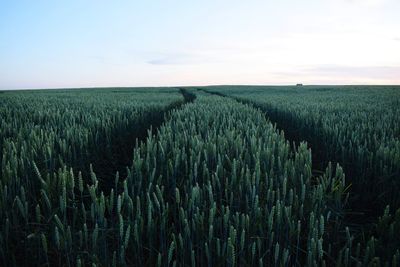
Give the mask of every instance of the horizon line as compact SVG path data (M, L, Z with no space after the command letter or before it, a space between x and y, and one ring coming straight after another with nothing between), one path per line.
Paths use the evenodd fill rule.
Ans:
M46 90L68 90L91 89L109 89L113 88L118 89L153 88L168 88L191 87L207 87L230 86L236 86L259 87L289 87L291 86L296 87L326 86L332 86L339 87L352 86L367 87L374 86L378 87L389 86L400 87L400 84L304 84L298 83L302 86L298 86L298 84L220 84L198 85L173 85L151 86L153 85L147 86L146 85L140 86L100 86L78 87L53 87L39 88L35 87L25 88L20 88L6 89L0 88L0 91L23 91Z

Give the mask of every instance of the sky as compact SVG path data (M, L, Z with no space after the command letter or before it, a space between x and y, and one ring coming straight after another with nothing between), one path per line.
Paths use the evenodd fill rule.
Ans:
M400 84L400 0L282 0L278 1L266 0L261 1L225 0L181 1L168 0L132 1L71 0L67 1L36 1L0 0L0 89L136 86L157 86L243 84L282 85L299 83L310 84Z

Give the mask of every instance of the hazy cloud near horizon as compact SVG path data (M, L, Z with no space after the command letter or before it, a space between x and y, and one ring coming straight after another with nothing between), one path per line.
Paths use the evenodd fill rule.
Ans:
M0 89L54 87L196 85L219 84L290 84L300 82L307 83L356 84L400 84L400 54L399 43L400 15L400 0L314 0L293 2L288 0L276 1L246 1L230 0L193 2L167 1L140 2L122 1L112 4L106 1L50 1L32 2L26 1L0 2Z

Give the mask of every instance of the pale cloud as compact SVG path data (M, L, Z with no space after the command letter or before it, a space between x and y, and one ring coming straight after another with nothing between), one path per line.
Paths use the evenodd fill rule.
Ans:
M375 7L383 5L387 3L389 1L387 0L346 0L344 1L353 4L364 6Z
M271 78L279 84L292 84L296 83L313 84L367 84L371 85L384 84L400 84L400 66L354 66L332 65L316 65L312 67L298 66L288 70L281 69L283 70L271 73L270 79Z
M209 63L213 61L206 55L204 53L194 52L173 53L164 52L166 53L153 53L156 54L161 54L159 55L151 56L151 59L146 61L147 64L154 65L199 65Z
M328 74L339 75L343 77L354 77L377 78L385 78L393 80L399 79L400 75L400 66L351 66L329 65L320 65L322 66L317 66L313 68L308 69L307 71L322 74Z
M172 65L181 64L185 64L185 61L181 59L177 58L173 58L172 57L168 58L160 58L152 59L146 62L149 64L154 65Z

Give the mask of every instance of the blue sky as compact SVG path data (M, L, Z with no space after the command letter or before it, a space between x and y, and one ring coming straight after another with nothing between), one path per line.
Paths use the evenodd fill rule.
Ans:
M156 86L230 84L290 84L301 82L308 84L400 84L400 0L368 0L238 1L234 0L200 1L13 1L2 0L0 4L0 89L114 86Z

